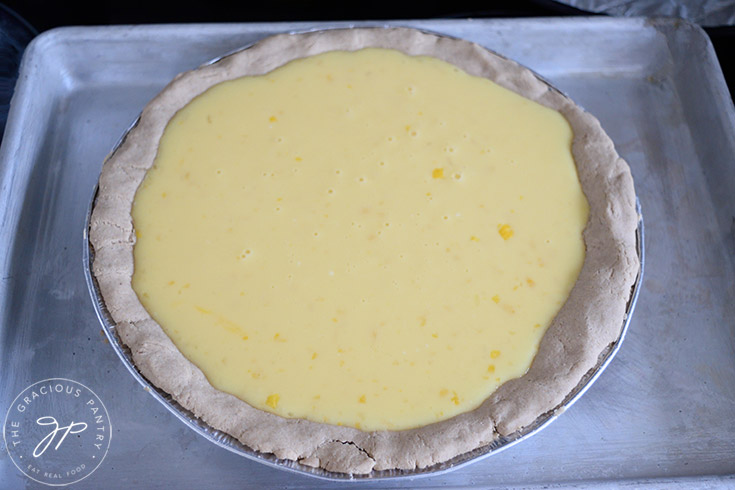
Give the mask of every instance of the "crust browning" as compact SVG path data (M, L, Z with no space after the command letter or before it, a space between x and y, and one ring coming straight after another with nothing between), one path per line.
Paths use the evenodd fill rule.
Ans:
M256 450L336 472L363 474L376 470L428 467L489 443L499 436L513 433L559 405L585 374L597 364L599 354L619 337L632 287L639 269L634 235L638 220L632 176L597 120L526 69L475 44L405 28L364 28L319 31L302 34L273 36L210 65L180 75L145 107L139 121L116 151L106 160L99 181L99 191L90 226L90 240L95 250L93 270L105 302L123 342L129 347L140 373L210 425L229 434ZM199 369L186 359L142 306L132 288L134 232L130 209L138 187L156 157L157 143L171 117L195 97L219 82L243 76L264 74L292 60L332 50L354 50L366 47L394 48L412 55L430 55L448 62L475 76L482 76L565 115L575 134L572 149L582 187L591 209L585 232L586 258L576 285L544 336L531 367L525 375L505 383L478 408L445 421L410 430L367 432L298 419L287 419L257 409L235 397L214 389Z

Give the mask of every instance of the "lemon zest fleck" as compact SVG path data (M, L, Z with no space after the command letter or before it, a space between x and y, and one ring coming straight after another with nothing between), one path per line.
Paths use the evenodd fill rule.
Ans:
M280 395L278 394L272 394L267 397L266 401L266 405L267 405L273 409L276 409L280 400Z
M502 225L498 225L498 232L504 240L507 240L511 238L514 234L514 232L510 225L506 224L500 224Z

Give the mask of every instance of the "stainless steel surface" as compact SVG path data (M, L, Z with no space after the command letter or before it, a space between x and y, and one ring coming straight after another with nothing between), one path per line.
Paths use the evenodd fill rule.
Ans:
M364 486L559 486L678 485L688 487L735 486L735 306L735 246L731 228L735 214L735 115L711 47L702 31L685 23L631 19L395 21L472 40L530 66L597 116L631 166L646 219L646 273L637 310L618 356L587 394L542 432L508 450L448 474L408 481L364 482ZM77 488L122 487L233 487L290 486L306 488L341 485L276 470L230 453L195 435L143 389L126 370L103 335L87 292L81 259L87 206L104 156L147 101L175 74L274 32L347 24L304 23L231 25L80 28L51 31L38 38L27 52L0 156L0 265L0 414L25 386L48 377L68 377L90 386L107 406L115 433L106 461ZM29 482L0 450L0 481L5 488L25 488Z

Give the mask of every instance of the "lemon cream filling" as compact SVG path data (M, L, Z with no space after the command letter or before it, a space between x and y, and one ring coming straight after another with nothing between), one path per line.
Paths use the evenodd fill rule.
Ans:
M161 139L156 159L137 192L132 211L135 233L133 288L144 306L180 350L217 389L234 395L255 407L279 415L371 430L399 430L431 424L475 408L502 383L526 373L545 331L573 287L585 256L582 234L589 213L571 152L572 130L561 114L437 59L372 48L353 52L335 51L291 62L267 74L222 82L197 97L171 119Z

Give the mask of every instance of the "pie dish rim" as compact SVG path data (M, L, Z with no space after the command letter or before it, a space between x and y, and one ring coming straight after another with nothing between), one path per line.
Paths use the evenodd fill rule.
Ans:
M600 359L592 372L592 377L586 380L583 378L561 404L550 411L544 413L532 424L526 426L519 431L523 434L510 441L506 441L497 448L491 448L499 439L495 439L491 444L459 455L449 460L413 470L391 470L373 471L367 474L366 478L377 478L373 474L383 474L381 478L397 476L415 476L419 474L434 474L455 468L488 455L510 446L531 435L547 425L555 419L561 409L565 409L581 395L601 372L617 351L625 334L637 296L642 275L643 256L642 223L639 207L636 212L638 217L637 228L638 247L637 251L640 267L631 291L631 295L628 301L624 323L620 331L620 335L607 350L600 355ZM123 348L124 342L119 342L114 322L109 324L109 318L105 318L105 306L94 276L91 263L94 259L94 252L88 234L92 217L92 212L97 195L97 190L90 204L90 211L85 229L85 270L90 291L95 304L95 308L105 328L105 332L118 353L125 362L126 366L144 386L153 387L158 391L154 384L143 380L134 363L129 357L124 355ZM320 476L324 478L334 478L338 475L337 479L360 477L364 475L339 473L320 468L316 469L297 463L292 463L297 467L295 471L308 473L313 476ZM193 425L186 420L192 420L189 416L176 409L171 401L164 401L172 411L189 425ZM242 454L266 463L268 458L262 458L265 453L242 446L254 454ZM209 66L237 52L245 50L251 46L246 46L208 62L201 66ZM441 37L466 41L443 34L412 28L406 28L414 31L418 31ZM555 88L545 80L527 68L522 67L549 87L566 97L562 92ZM137 125L138 119L124 134L116 146L112 153L114 153L124 141L128 133ZM454 462L459 458L484 448L490 448L461 462ZM291 32L287 35L324 32L324 29L311 29L303 32ZM273 464L279 467L285 467L277 458L273 458ZM204 436L220 445L227 445L213 437ZM381 29L381 27L357 27L354 29ZM493 52L495 56L508 60L503 56ZM397 29L394 25L387 29ZM506 437L512 437L517 431ZM229 446L228 449L239 452ZM394 476L390 473L402 473ZM328 29L329 30L338 30L343 28ZM538 428L534 426L540 421ZM234 437L227 435L232 439L236 441ZM242 445L238 440L237 445ZM257 45L259 41L252 45ZM530 427L534 428L526 431Z

